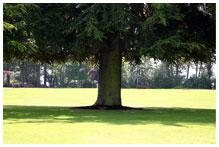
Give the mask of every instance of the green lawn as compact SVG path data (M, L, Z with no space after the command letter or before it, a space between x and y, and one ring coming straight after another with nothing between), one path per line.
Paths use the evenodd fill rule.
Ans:
M139 144L144 143L157 143L162 144L169 143L204 144L208 143L212 144L216 143L216 90L156 90L150 89L146 90L140 89L122 89L122 103L126 106L141 107L145 108L145 111L135 110L86 110L72 109L71 106L84 106L94 104L97 94L97 89L33 89L29 89L3 89L3 102L4 106L3 127L3 143L10 143L80 143L84 144L101 143L135 143Z

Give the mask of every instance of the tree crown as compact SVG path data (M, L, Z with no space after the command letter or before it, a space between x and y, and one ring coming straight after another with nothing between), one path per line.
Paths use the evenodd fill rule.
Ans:
M122 50L123 57L127 61L139 63L142 56L146 56L152 58L166 61L172 63L190 61L199 62L215 62L215 50L216 46L215 39L216 37L215 32L216 28L215 19L215 4L4 4L4 60L9 61L13 59L17 59L21 60L30 59L34 61L49 62L47 63L72 61L98 63L101 52L106 51L104 46L108 46L109 51L113 48L113 44L117 43Z

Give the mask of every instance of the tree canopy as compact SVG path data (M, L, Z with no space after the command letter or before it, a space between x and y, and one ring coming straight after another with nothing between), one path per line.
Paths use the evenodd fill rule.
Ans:
M22 60L27 59L44 62L64 62L68 60L73 60L81 62L86 61L90 61L93 63L98 63L101 50L103 45L108 43L117 37L120 39L120 44L123 50L122 52L124 60L139 63L141 57L145 56L170 62L175 62L179 60L187 61L194 60L192 61L215 62L215 32L216 28L215 17L215 4L4 4L4 60L9 61L14 58Z

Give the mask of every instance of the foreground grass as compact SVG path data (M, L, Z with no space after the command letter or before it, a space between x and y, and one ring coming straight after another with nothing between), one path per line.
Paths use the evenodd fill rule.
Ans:
M216 109L215 111L216 92L208 90L141 90L131 89L122 91L123 105L146 107L145 111L133 110L85 110L73 109L69 106L90 105L94 103L97 91L96 89L4 89L4 102L3 139L4 143L89 143L155 143L196 143L200 144L205 143L216 143Z

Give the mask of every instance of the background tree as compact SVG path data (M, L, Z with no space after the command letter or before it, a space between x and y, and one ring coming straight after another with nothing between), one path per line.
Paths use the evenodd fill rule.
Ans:
M47 87L47 64L44 64L43 67L44 68L43 70L44 72L43 71L44 81L44 87Z
M202 64L202 70L199 70L197 79L195 77L195 64L189 63L194 67L193 71L194 75L190 74L190 76L187 80L187 63L178 66L178 75L176 75L177 71L176 65L171 65L173 68L171 76L169 78L167 75L166 63L160 62L162 61L156 62L152 60L142 59L143 60L141 65L133 65L127 62L123 63L122 68L122 88L155 88L153 89L162 88L178 88L211 89L215 89L216 81L215 73L214 72L215 70L213 65L206 64ZM94 68L88 65L83 64L79 64L68 62L67 64L51 66L47 64L46 76L49 76L45 78L45 68L41 66L40 73L40 87L49 87L47 86L55 87L66 88L64 87L75 88L95 88L98 81L98 68ZM10 75L10 85L5 74L4 78L4 86L22 86L21 82L22 84L20 73L22 72L19 67L19 62L15 62L8 63L3 63L3 70L13 72ZM28 74L27 78L28 78L26 86L37 87L36 83L37 79L37 70L38 63L26 62ZM137 71L142 74L137 74L135 71ZM139 80L136 83L136 77ZM64 79L64 82L60 81Z
M138 65L136 65L126 64L124 68L126 70L127 80L127 84L129 84L128 88L136 88L144 85L144 87L148 87L148 89L151 85L151 81L154 73L154 69L152 61L149 60L151 59L143 58L141 60L142 64Z

